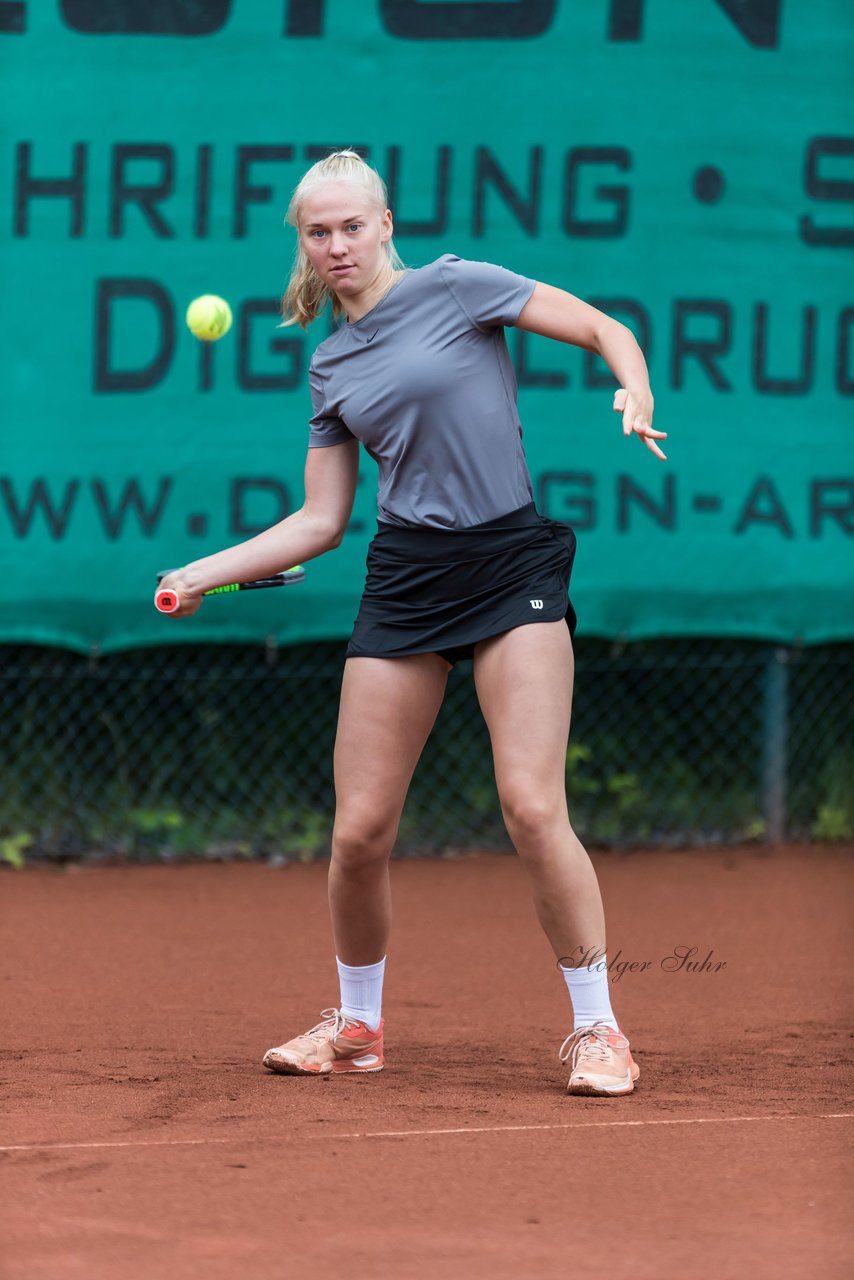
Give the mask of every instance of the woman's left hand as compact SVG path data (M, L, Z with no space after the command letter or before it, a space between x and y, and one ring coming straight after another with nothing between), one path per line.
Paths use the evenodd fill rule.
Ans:
M623 435L637 434L656 457L666 461L666 456L655 441L667 439L667 433L652 429L653 401L651 393L641 394L632 393L625 388L620 388L615 392L613 408L615 412L623 413Z

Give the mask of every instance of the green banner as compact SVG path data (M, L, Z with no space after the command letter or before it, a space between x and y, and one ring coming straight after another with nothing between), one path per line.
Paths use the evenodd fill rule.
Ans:
M309 408L307 368L313 346L331 331L325 318L308 332L277 328L278 298L288 277L294 235L281 224L290 191L309 163L335 146L357 146L388 180L400 255L416 267L446 252L499 263L588 299L634 329L649 359L658 426L669 432L667 465L621 433L607 368L583 351L509 330L526 445L540 511L573 523L579 537L573 591L582 636L735 635L807 643L854 637L854 453L852 449L854 181L854 6L844 0L465 0L310 0L1 0L0 50L7 124L2 136L3 313L0 442L0 640L110 649L184 641L294 640L347 635L355 614L375 512L375 465L364 456L353 520L342 547L311 564L300 587L208 601L195 620L177 623L154 612L155 573L246 538L300 505ZM232 331L215 345L199 344L182 323L188 301L205 292L225 296L235 312Z

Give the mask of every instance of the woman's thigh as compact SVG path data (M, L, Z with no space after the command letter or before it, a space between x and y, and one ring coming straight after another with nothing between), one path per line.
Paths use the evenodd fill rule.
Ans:
M447 681L448 664L435 653L399 658L349 658L345 664L334 757L336 797L336 823L362 824L376 830L398 821L414 769L440 709Z
M574 665L570 633L564 621L525 625L483 642L476 647L474 665L477 694L491 737L497 784L503 803L533 793L544 799L544 790L561 799L565 794L565 762L570 723Z

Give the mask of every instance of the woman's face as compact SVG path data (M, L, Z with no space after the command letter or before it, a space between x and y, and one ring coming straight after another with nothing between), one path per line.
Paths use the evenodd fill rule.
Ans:
M383 247L391 237L393 229L390 210L379 212L363 188L353 183L335 182L314 190L302 200L299 215L299 233L300 241L315 270L326 285L342 298L359 294L375 283L384 270L387 261Z

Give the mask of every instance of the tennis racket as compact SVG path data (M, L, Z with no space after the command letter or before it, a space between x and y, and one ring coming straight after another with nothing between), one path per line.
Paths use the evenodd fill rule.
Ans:
M250 590L254 590L291 585L302 581L306 575L303 566L295 566L285 571L266 578L240 583L226 584L204 592L205 597ZM155 595L155 606L160 612L168 614L176 612L181 607L177 594L169 588L160 588ZM158 583L173 570L158 572L157 579Z

